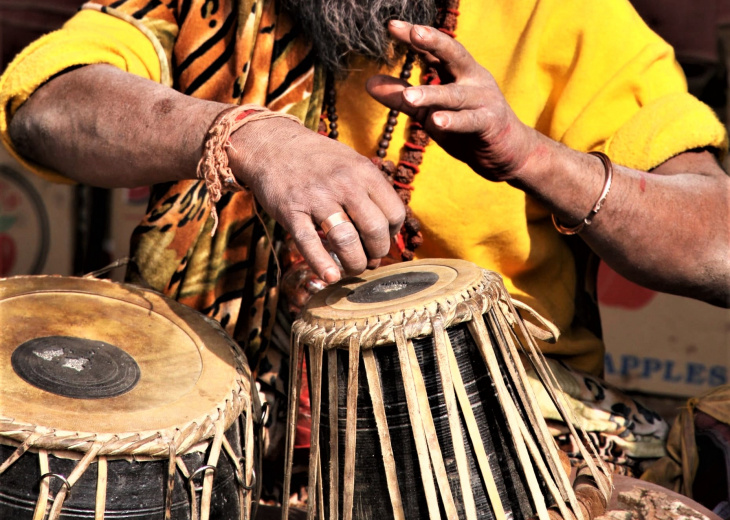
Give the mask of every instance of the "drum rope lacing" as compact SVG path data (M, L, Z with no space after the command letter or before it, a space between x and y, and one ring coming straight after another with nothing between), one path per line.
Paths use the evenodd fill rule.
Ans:
M378 378L371 351L374 346L396 343L400 359L411 359L411 363L400 361L405 366L416 366L411 338L432 335L445 352L436 353L452 365L456 362L445 331L451 325L466 322L491 372L500 374L493 351L499 351L502 357L511 361L508 367L520 397L527 405L529 424L541 432L535 441L528 433L528 426L506 396L507 389L499 390L500 400L515 439L519 458L526 473L539 518L592 519L604 513L611 494L611 474L586 433L576 420L571 409L563 402L557 381L533 338L533 333L538 327L523 320L497 273L484 271L481 279L459 293L399 312L380 315L353 323L347 320L319 320L306 314L294 324L292 331L290 389L292 402L296 402L298 385L301 381L301 350L305 344L310 348L312 427L310 470L316 485L324 468L318 466L319 410L321 403L321 367L324 354L330 359L337 349L348 349L350 360L364 359L368 381ZM585 460L572 487L559 463L558 449L539 411L537 401L520 360L520 353L529 360L566 424ZM449 517L455 517L456 511L438 446L430 444L428 432L434 430L428 407L415 404L425 392L417 372L403 372L409 411L419 408L425 422L420 433L413 429L418 452L433 462L433 474L428 465L421 468L422 475L433 475L439 485L441 499ZM390 496L396 518L404 518L394 466L389 445L381 445ZM447 397L447 409L458 401L474 447L482 445L475 419L470 414L471 406L461 391L462 383L453 385L457 397ZM497 518L504 518L488 465L484 460L480 467ZM431 518L439 518L434 479L423 476L423 482ZM354 419L350 418L350 410L357 399L357 384L348 385L347 406L348 413L346 439L354 439ZM543 478L557 504L558 511L547 509L536 479L538 474ZM343 518L350 519L354 480L346 481L343 498ZM383 421L385 413L377 393L377 384L369 383L376 421ZM346 442L344 467L346 474L352 474L354 461L354 443ZM485 320L502 332L492 341L486 329ZM312 519L318 495L311 491L308 505ZM357 380L357 362L350 366L348 381ZM525 304L518 305L535 316L538 323L548 323ZM289 429L296 423L296 407L290 408ZM293 445L287 444L287 460L291 461ZM338 501L330 502L330 510L338 510ZM459 370L451 368L451 377L458 377ZM465 455L456 453L463 467ZM468 481L466 473L460 472L462 482ZM542 462L541 450L546 455L547 466ZM495 384L500 385L501 377L494 377ZM285 479L285 497L290 480ZM553 335L555 330L547 330L546 335ZM405 381L415 381L418 388ZM334 487L329 498L337 494ZM411 424L420 424L420 418ZM464 443L453 441L454 446Z

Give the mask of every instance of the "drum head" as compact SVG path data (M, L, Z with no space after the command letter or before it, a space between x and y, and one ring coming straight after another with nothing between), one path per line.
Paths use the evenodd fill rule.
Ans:
M355 320L375 317L400 312L417 311L434 302L444 301L478 287L486 272L473 263L461 260L447 259L427 259L395 264L367 272L358 277L346 279L321 291L314 296L303 313L303 320Z
M193 310L151 291L94 279L54 277L17 277L0 280L0 315L2 319L0 338L0 419L69 432L117 435L124 438L131 432L157 431L166 437L194 422L200 425L209 417L217 419L222 409L230 413L230 424L241 411L241 399L231 397L251 391L245 359L233 342L216 323Z

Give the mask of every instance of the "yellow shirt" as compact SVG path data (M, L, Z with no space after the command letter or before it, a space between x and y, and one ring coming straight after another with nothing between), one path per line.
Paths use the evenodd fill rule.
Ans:
M686 93L685 80L669 46L647 28L626 0L549 0L463 0L456 38L492 73L513 110L524 123L576 150L603 150L617 163L645 171L688 149L707 146L723 151L728 147L724 129L710 109ZM599 374L603 364L603 347L598 337L574 322L577 279L575 260L564 240L553 228L547 210L522 192L507 185L486 181L433 143L427 148L421 172L416 176L411 206L423 225L424 244L418 256L462 258L501 274L509 291L555 323L564 334L556 345L542 345L545 352L558 355L579 369ZM106 62L159 82L169 69L156 36L138 25L94 11L81 11L60 31L33 45L17 58L0 81L0 130L4 144L12 148L7 133L7 122L17 108L44 81L57 72L76 64ZM375 152L388 111L366 95L363 83L377 70L361 63L338 88L340 139L368 157ZM404 139L405 117L401 117L389 150L389 158L395 161ZM50 178L59 179L54 173L39 171ZM609 197L608 203L621 204Z

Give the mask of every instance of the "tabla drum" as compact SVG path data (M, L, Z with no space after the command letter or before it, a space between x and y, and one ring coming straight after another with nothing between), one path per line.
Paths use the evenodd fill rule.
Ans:
M289 425L284 496L288 496L298 389L301 381L303 358L309 371L311 418L308 518L377 519L447 519L594 518L605 512L611 485L611 475L575 429L571 430L587 461L572 483L526 379L521 357L532 363L570 426L569 412L554 389L556 383L533 339L533 333L545 338L558 332L540 317L536 323L523 321L517 309L532 310L510 299L499 276L462 260L422 260L384 267L330 286L313 297L292 330Z
M41 520L45 518L224 519L249 519L255 482L254 421L257 403L252 397L250 372L242 351L215 322L180 304L149 290L94 279L38 276L0 279L0 382L0 518Z

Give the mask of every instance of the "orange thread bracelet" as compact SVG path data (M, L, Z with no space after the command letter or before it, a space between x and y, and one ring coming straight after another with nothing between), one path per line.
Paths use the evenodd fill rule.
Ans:
M209 204L214 223L211 232L211 237L215 234L218 224L218 217L216 205L225 191L241 191L247 189L239 184L228 164L227 148L231 146L230 136L245 124L251 122L276 117L289 119L301 124L299 119L289 114L277 112L272 112L262 106L254 105L243 105L226 108L218 115L209 129L206 133L202 156L197 166L197 177L204 180L209 198Z

